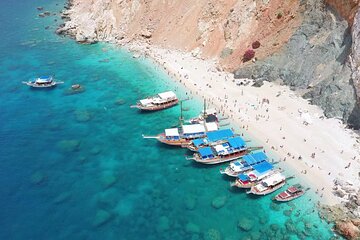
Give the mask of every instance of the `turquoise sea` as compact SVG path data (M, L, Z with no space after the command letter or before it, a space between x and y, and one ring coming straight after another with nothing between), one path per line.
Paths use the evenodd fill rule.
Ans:
M177 85L157 66L145 59L135 59L127 52L107 44L79 45L70 39L58 36L54 32L61 20L58 14L64 4L64 0L24 0L20 1L2 0L0 4L0 31L2 35L0 46L0 184L0 239L127 239L172 239L212 240L227 239L328 239L332 237L331 226L320 220L314 205L316 201L310 194L288 204L276 204L271 201L273 195L259 198L249 196L243 191L229 189L230 179L219 175L219 166L201 166L185 160L186 150L163 146L154 140L143 140L140 134L155 134L177 123L179 106L160 112L144 114L128 107L138 99L161 90L173 89L184 99L186 90ZM30 78L51 73L66 83L51 90L33 90L20 83ZM192 109L184 113L187 118L198 114L202 107L198 99L186 101L184 106ZM85 88L85 92L70 95L68 90L73 83L81 83ZM57 15L39 19L37 5Z

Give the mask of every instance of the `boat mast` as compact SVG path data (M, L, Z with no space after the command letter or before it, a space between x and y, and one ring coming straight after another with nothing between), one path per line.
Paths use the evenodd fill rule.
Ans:
M180 101L180 114L179 121L179 125L182 126L183 122L184 118L183 120L183 112L182 101Z
M206 111L206 98L204 98L204 106L203 115L204 121L206 118L206 114L207 116Z

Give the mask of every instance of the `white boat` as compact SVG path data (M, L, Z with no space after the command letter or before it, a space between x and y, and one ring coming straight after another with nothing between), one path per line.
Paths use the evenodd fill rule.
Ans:
M176 105L179 101L175 93L171 91L166 91L168 92L158 93L157 95L143 99L138 101L136 105L132 105L131 108L137 108L141 110L148 111L156 111L166 109Z
M246 193L251 193L257 195L266 195L271 193L279 189L286 184L286 177L280 173L276 173L263 180L251 188L252 189Z
M220 174L225 174L232 177L238 177L239 175L240 174L254 169L252 168L258 164L259 164L268 160L268 157L262 152L258 152L254 153L251 153L244 156L242 158L237 160L230 163L229 166L224 169L220 169Z
M56 81L54 80L52 76L41 76L43 77L39 77L33 80L30 80L26 82L22 82L22 83L27 85L31 87L38 88L47 88L56 86L57 84L61 84L64 82Z

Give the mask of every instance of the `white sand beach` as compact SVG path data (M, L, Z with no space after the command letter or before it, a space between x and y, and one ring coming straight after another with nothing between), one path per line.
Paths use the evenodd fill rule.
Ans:
M337 119L327 119L320 108L309 104L308 101L298 96L286 86L281 86L275 83L266 82L262 87L253 87L249 84L245 86L236 84L240 80L235 80L232 74L216 70L216 62L193 57L190 53L184 53L179 51L162 49L154 46L148 47L134 43L129 49L139 51L144 51L167 71L171 77L179 81L188 89L190 93L207 99L207 102L229 118L241 131L245 132L263 146L270 155L275 156L277 161L282 160L280 167L285 167L293 172L300 183L310 187L314 193L318 194L323 204L332 204L340 203L342 199L332 193L335 179L340 179L353 186L360 186L360 159L359 155L360 143L359 136L353 131L349 129Z

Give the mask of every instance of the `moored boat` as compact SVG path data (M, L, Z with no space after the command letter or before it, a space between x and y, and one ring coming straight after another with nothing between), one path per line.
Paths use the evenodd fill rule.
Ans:
M234 160L239 158L245 155L251 151L251 149L247 147L245 142L242 138L237 136L237 137L230 138L223 143L207 147L201 148L197 152L192 155L194 156L186 159L193 160L200 163L207 164L217 164Z
M220 169L220 174L225 174L232 177L236 177L240 175L239 174L252 170L254 166L263 162L267 161L268 157L266 156L264 152L257 152L255 153L251 153L244 156L240 159L230 162L230 164L224 169Z
M26 85L35 88L48 88L56 86L57 84L61 84L64 82L57 81L56 82L52 76L42 76L32 80L30 80L26 82L21 82Z
M285 202L290 201L294 199L298 198L306 193L305 192L305 191L300 184L295 184L297 185L290 186L289 188L282 192L278 194L274 197L274 200L281 202Z
M200 114L198 117L191 118L191 119L187 121L192 124L193 124L205 122L219 122L218 115L217 116L217 111L214 109L204 109Z
M246 193L251 193L257 195L266 195L271 193L279 189L285 185L286 181L286 177L280 173L276 173L263 180L251 188L252 189Z
M213 132L208 132L205 138L201 138L193 140L186 146L189 150L194 151L198 151L199 149L200 148L208 146L213 145L219 144L225 141L229 138L235 136L234 132L230 129L221 129L223 130L211 131Z
M266 161L261 163L260 163L253 166L253 170L247 173L243 173L239 174L236 180L230 184L232 187L245 188L250 188L255 185L260 181L267 178L275 173L273 166L273 165Z
M175 93L171 91L166 91L168 92L158 93L157 95L143 99L138 101L136 105L132 105L131 108L137 108L141 110L148 111L156 111L165 109L177 105L179 101Z
M154 138L163 143L169 145L185 147L194 139L202 138L205 137L208 132L214 131L218 130L218 125L214 122L209 122L211 123L197 124L183 125L179 128L175 128L165 129L165 132L157 135L158 136L142 136L145 138Z

